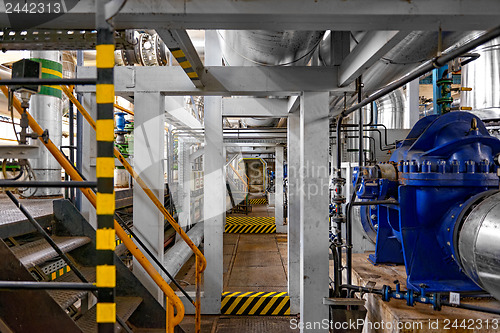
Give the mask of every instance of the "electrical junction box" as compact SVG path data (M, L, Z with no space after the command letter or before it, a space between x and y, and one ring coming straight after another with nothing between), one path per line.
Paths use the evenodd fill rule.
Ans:
M34 78L41 79L41 63L39 62L27 59L23 59L12 64L12 79L21 79ZM12 89L14 91L19 92L38 93L40 89L40 85L21 85L17 86L13 86Z

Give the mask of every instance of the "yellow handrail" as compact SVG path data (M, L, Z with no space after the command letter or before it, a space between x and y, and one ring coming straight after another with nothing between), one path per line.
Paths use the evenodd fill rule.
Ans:
M169 332L173 332L173 328L181 322L184 317L185 312L183 303L180 299L138 248L132 240L115 220L114 227L118 236L128 249L167 297L167 305L172 303L177 311L176 315L172 317L172 321L168 319L169 316L173 315L173 311L167 312L167 323L171 329ZM75 168L64 156L49 138L46 143L42 138L43 130L30 114L26 112L30 128L41 137L38 138L47 148L58 162L70 176L72 180L83 181L83 179L78 173ZM91 204L96 208L96 196L94 192L88 188L80 188L81 192L85 195ZM23 110L18 99L14 97L12 102L15 109L21 114ZM0 87L5 96L8 96L8 89L4 86Z
M149 188L119 151L114 147L114 155L122 164L151 200L164 216L174 229L188 245L194 253L199 263L196 267L196 281L201 281L201 275L205 269L207 263L204 256L184 231L177 223L159 200ZM61 86L63 91L77 108L95 131L95 122L90 115L69 90L66 86ZM201 314L200 310L201 294L201 282L196 284L196 293L197 295L195 305L196 312L195 319L195 332L199 333L201 329Z
M134 115L134 112L127 109L115 103L114 104L114 108L120 109L119 110L131 115Z
M234 172L235 172L238 177L243 183L245 185L245 189L248 188L248 184L247 183L238 172L232 165L231 162L229 165ZM246 193L246 190L245 191Z

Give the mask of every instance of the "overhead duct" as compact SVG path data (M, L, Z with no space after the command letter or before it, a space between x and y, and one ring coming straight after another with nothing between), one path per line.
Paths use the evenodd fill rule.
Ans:
M481 55L480 57L462 68L462 86L472 88L472 92L461 92L461 102L462 106L467 106L472 107L473 113L482 119L496 119L500 118L500 38L497 38L472 51Z
M217 30L224 62L226 65L235 66L303 66L308 63L319 44L324 33L319 31L268 31L256 30L252 31L240 30ZM273 127L277 125L280 120L271 118L245 118L241 120L244 126L253 127Z
M438 52L438 46L439 32L427 31L412 31L405 38L367 70L362 74L363 88L363 97L370 95L384 86L404 76L421 65L426 61L436 56ZM459 46L464 44L478 36L480 32L442 32L442 49L446 52ZM333 116L342 111L343 107L343 97L336 97L331 100L330 106ZM329 50L331 46L331 40L328 38L322 41L320 45L320 50L326 54L326 50ZM356 95L348 99L348 106L355 102ZM324 61L326 66L331 64L325 61L329 59L326 55Z
M406 95L403 89L400 88L381 98L376 101L377 113L377 124L381 124L385 125L389 129L400 129L404 128Z
M255 30L251 31L243 30L218 30L218 35L225 65L234 66L253 66L257 65L270 66L283 66L287 65L304 66L309 62L314 51L319 44L324 33L320 31L271 31Z

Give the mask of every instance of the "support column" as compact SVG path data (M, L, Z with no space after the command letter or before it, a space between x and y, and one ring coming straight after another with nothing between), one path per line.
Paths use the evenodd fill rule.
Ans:
M300 225L301 232L300 281L300 319L302 323L310 323L319 322L329 318L329 307L323 304L323 298L329 296L329 256L328 252L329 242L328 216L329 192L328 172L329 140L329 93L322 93L304 93L301 98L300 113L300 132L301 168L300 172L301 184ZM328 332L328 329L318 329L308 330L304 328L300 332Z
M204 298L202 304L202 314L220 314L221 299L223 284L223 239L225 204L225 196L226 190L223 173L225 161L224 154L222 124L222 108L221 97L205 97L204 125L205 129L204 169L204 252L207 262L207 267L204 273ZM205 65L221 65L221 57L216 30L208 30L205 35Z
M405 117L405 127L410 129L418 122L419 118L419 79L416 79L407 84L407 100L408 102L407 117Z
M164 194L164 173L163 166L164 144L164 97L159 93L136 93L134 97L135 103L134 132L134 168L160 201L163 202ZM133 211L134 230L159 260L163 263L164 245L164 217L138 184L134 184L133 197L134 213ZM163 304L163 294L147 274L139 263L134 258L134 273L152 294ZM152 263L150 258L145 254Z
M300 234L300 203L301 199L300 194L300 177L299 173L300 167L300 118L298 112L289 115L288 119L287 142L287 154L288 160L287 166L288 170L287 174L288 178L288 216L287 220L288 236L288 292L290 299L290 308L291 314L297 314L300 310Z
M191 225L191 164L189 156L190 150L190 145L189 140L179 138L179 157L178 161L179 183L178 198L177 207L180 207L179 218L179 224L185 231L187 226ZM176 241L182 241L179 235L176 236Z
M283 179L284 175L283 171L284 155L284 146L277 146L275 149L275 217L276 233L286 233L288 228L284 225L284 221L283 214L284 216L283 205L284 201L283 190Z
M86 179L90 181L96 181L96 161L97 151L96 134L95 130L91 127L87 121L83 120L82 123L82 159L81 172ZM83 195L81 205L81 211L83 215L96 230L97 228L97 220L95 208ZM87 93L83 95L83 105L93 119L97 119L97 106L95 93Z

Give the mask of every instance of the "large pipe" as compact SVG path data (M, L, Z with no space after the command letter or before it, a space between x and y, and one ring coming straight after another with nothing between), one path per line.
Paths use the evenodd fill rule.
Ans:
M384 124L387 128L392 129L403 129L405 120L405 109L406 97L404 92L402 88L399 88L383 97L382 97L375 102L378 111L377 122L379 124Z
M475 39L439 57L434 58L402 78L393 82L362 101L341 112L342 116L346 116L362 107L371 103L391 92L414 80L436 68L442 67L450 61L462 56L468 52L485 43L500 36L500 25Z
M193 254L189 247L184 241L178 242L165 253L164 266L167 271L171 273L171 275L175 277L178 273L182 267ZM200 245L203 239L204 233L203 223L197 223L192 229L187 232L188 237L192 240L197 247ZM170 284L171 280L167 278L164 279Z
M375 92L382 87L402 78L409 73L425 63L426 60L435 57L438 53L438 46L439 32L435 31L412 31L406 37L368 69L363 73L364 93L363 98ZM442 49L449 50L454 47L460 46L478 36L480 32L452 32L444 31L442 34ZM329 56L331 45L331 38L325 38L320 44L320 52L324 65L333 65ZM337 114L341 111L341 98L332 98L330 105L333 116ZM362 42L363 36L357 36L351 39L351 50L354 48L357 42ZM356 102L354 95L348 101L348 106ZM352 42L356 38L356 43Z
M47 129L51 140L59 148L62 143L62 105L61 92L58 87L50 86L42 86L40 92L32 96L29 106L30 112L43 129ZM61 181L61 167L52 155L47 150L41 149L39 158L30 161L32 167L37 180L44 181ZM41 62L42 70L42 78L55 78L55 76L62 77L61 51L31 51L31 58ZM38 188L27 190L27 196L54 196L61 195L61 188ZM41 145L38 139L35 144Z
M319 44L324 33L320 31L272 31L252 30L248 31L242 30L218 30L218 35L223 56L226 65L235 66L251 66L262 65L267 66L282 65L289 65L302 66L308 63L314 51Z
M500 300L500 193L496 193L483 200L483 198L477 200L474 207L466 217L454 227L458 228L455 240L455 248L458 252L458 262L461 266L465 274L475 282L479 286L496 298Z
M462 86L472 88L472 91L463 91L460 98L462 106L472 107L472 113L483 119L496 119L500 118L500 38L496 38L472 51L479 54L479 58L462 67L461 73L462 79Z

